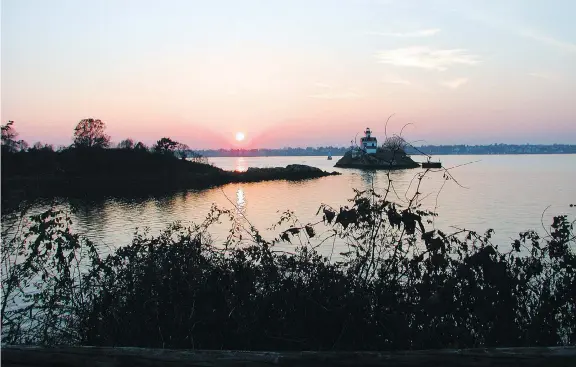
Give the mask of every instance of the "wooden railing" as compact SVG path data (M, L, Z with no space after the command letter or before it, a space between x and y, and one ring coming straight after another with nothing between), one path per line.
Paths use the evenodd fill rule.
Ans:
M324 366L413 366L439 367L460 366L544 366L548 367L563 366L576 367L576 347L503 348L487 349L437 350L397 352L254 352L232 351L201 351L131 348L89 347L54 347L48 348L24 346L4 346L1 350L1 367L50 366L84 367L155 366L170 366L174 367L187 366L220 367L251 366L305 366L309 367Z

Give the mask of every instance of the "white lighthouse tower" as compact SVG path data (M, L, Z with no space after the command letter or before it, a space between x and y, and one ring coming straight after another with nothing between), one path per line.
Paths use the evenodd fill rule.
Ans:
M365 136L361 138L361 142L362 148L367 154L375 154L377 151L377 140L376 138L371 136L372 132L371 132L370 128L366 128L365 132Z

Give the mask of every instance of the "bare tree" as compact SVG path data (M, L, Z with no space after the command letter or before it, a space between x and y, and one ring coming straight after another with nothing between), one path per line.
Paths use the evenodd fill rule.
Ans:
M80 121L74 130L74 144L76 147L93 148L107 148L110 144L110 137L104 133L106 127L105 123L98 119L88 118L90 119L84 119Z
M407 145L405 140L400 136L395 135L391 137L387 137L382 145L383 149L395 152L399 151L404 152L404 150L406 146Z
M181 159L185 161L188 156L188 152L190 148L185 144L181 143L178 143L175 150L175 155Z

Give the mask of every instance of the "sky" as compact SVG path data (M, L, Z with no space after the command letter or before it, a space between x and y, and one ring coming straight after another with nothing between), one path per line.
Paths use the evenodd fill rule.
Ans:
M195 148L271 148L289 146L345 146L368 126L381 141L386 134L401 134L414 144L576 143L576 0L562 0L125 0L1 0L1 120L13 120L21 138L31 143L41 141L58 145L71 143L74 126L83 118L98 118L105 122L114 143L128 137L150 144L165 135ZM247 138L241 144L233 139L237 132L244 132Z

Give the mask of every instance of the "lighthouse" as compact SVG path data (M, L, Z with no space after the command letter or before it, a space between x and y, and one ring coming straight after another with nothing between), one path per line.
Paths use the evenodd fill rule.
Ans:
M371 136L372 132L371 132L370 128L366 128L365 132L365 136L361 138L361 142L362 148L367 154L375 154L377 151L377 140L376 138Z

